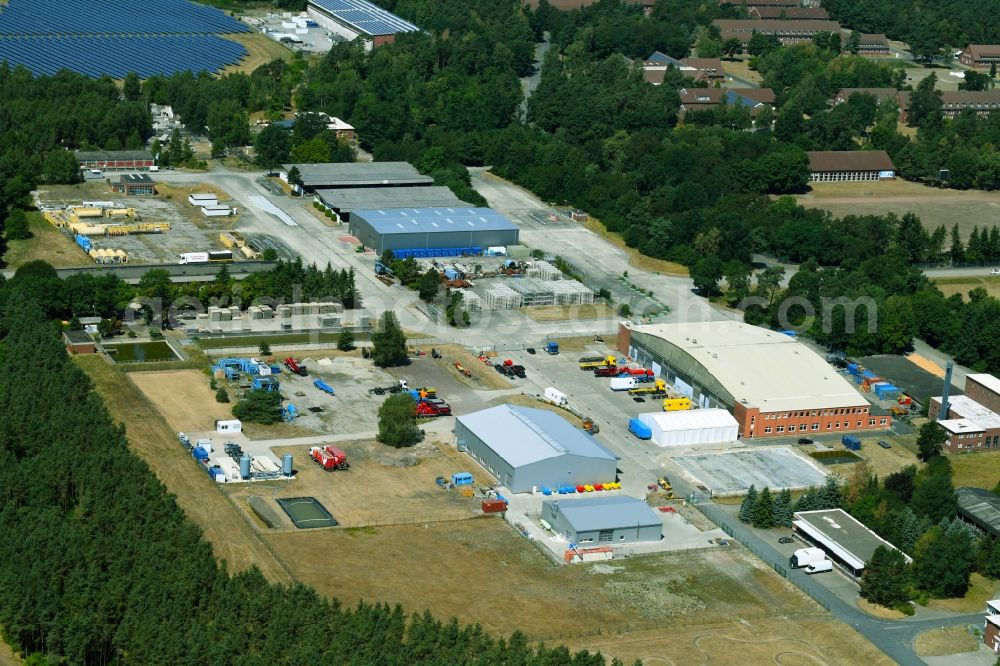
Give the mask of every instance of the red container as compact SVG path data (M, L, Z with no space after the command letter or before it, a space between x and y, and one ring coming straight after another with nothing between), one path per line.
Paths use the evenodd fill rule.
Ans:
M497 513L506 511L507 507L507 501L496 499L486 499L482 501L481 508L484 513Z
M604 488L603 484L594 484L594 486L593 486L595 491L602 491L605 489Z
M583 485L579 485L576 487L576 491L579 493L583 493L585 492L585 488Z

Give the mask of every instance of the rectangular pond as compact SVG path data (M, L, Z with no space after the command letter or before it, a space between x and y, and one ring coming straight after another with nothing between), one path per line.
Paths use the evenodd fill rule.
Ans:
M165 341L158 341L107 344L102 345L109 355L117 362L129 363L134 362L150 362L180 360L180 358Z

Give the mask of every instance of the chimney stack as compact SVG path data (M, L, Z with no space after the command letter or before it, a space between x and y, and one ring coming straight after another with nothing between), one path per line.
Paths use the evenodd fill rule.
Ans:
M948 420L950 408L949 398L953 368L953 361L948 361L946 365L946 370L944 379L944 383L941 402L941 407L938 416L938 420Z

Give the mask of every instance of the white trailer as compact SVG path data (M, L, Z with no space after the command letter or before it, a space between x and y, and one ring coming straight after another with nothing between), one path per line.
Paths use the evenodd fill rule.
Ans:
M225 433L242 432L242 425L240 420L216 420L216 433Z
M553 404L559 406L565 406L568 402L566 394L565 394L553 387L547 387L544 391L545 398Z
M637 380L633 377L617 377L610 380L610 389L613 391L626 391L630 389L635 388L638 384Z
M817 562L814 562L806 567L805 573L809 575L832 571L833 567L832 562L825 559Z
M793 569L806 567L814 563L822 562L825 558L825 553L821 548L813 547L801 549L796 550L789 559L789 564Z
M207 263L209 260L209 256L207 252L193 252L191 253L183 253L178 256L178 263L182 264Z

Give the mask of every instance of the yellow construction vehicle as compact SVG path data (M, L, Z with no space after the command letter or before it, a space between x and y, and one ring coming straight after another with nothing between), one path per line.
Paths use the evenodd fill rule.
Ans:
M616 366L616 360L614 356L609 355L599 360L581 362L579 366L581 370L593 370L602 367Z
M662 379L656 379L654 383L640 386L628 390L628 395L639 396L659 397L667 395L667 387L665 381Z
M692 409L693 405L689 399L685 397L681 397L679 398L668 398L663 401L663 411L680 411Z

